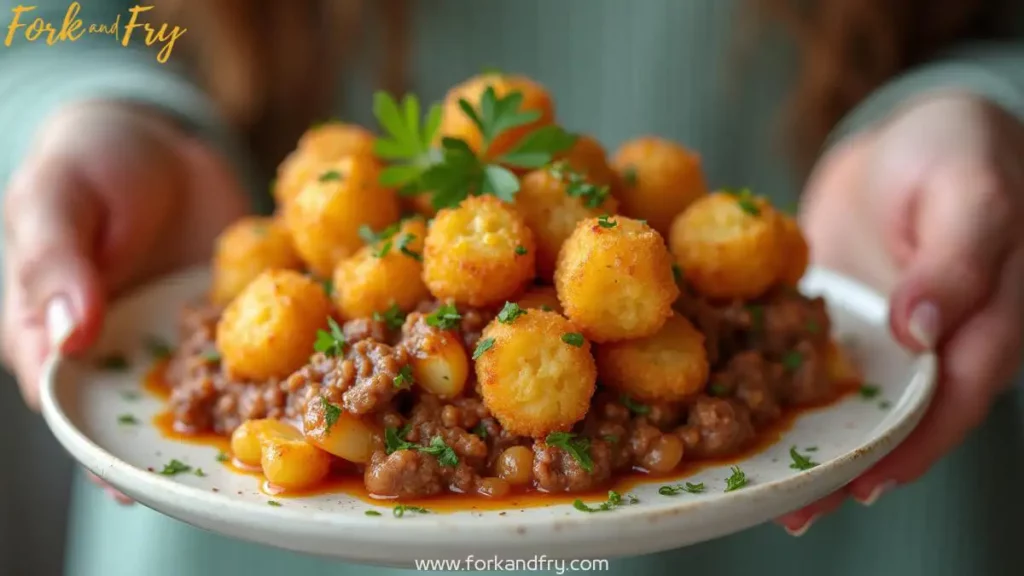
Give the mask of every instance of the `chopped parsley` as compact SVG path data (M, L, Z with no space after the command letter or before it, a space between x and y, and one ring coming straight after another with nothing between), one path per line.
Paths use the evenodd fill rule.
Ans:
M127 401L134 401L138 400L140 396L139 393L133 390L124 390L119 392L120 397Z
M549 174L560 181L566 183L565 193L570 197L579 197L587 208L598 208L604 203L610 194L610 188L606 186L599 186L588 181L583 174L573 169L563 160L552 164L548 169Z
M782 364L787 371L793 372L799 369L803 362L803 356L797 351L789 351L782 359Z
M559 448L573 457L582 469L589 473L593 473L593 461L589 453L590 443L589 439L582 437L577 437L575 434L566 432L550 432L545 439L546 444Z
M334 181L341 181L342 177L341 173L336 170L328 170L320 175L318 179L320 183L324 183Z
M620 399L621 403L632 413L638 415L645 415L650 413L651 409L649 406L635 402L627 395L622 395Z
M170 357L173 353L172 347L167 343L161 339L155 336L148 336L145 341L145 345L150 354L157 359L165 359Z
M482 439L487 438L488 432L486 427L482 421L473 428L472 433Z
M484 338L479 340L472 356L472 360L476 360L481 357L484 353L493 348L495 342L495 338Z
M385 450L388 455L400 450L414 449L416 444L405 440L405 436L408 434L410 427L407 425L399 429L392 427L385 428Z
M884 400L879 403L879 408L883 410L887 410L892 407L891 406L891 402L887 401L888 400Z
M546 304L542 304L539 309L546 312L551 312L553 311L552 307Z
M629 187L635 187L638 181L638 176L637 169L633 166L627 166L623 173L623 177L625 184Z
M613 435L609 434L610 435L606 435L602 436L602 439L611 444L616 444L619 442L619 438L617 435Z
M266 502L269 506L276 507L280 507L283 505L279 502L274 500L270 500Z
M363 513L367 516L373 516L377 517L382 515L381 513L375 510L367 510Z
M192 467L183 463L176 459L172 459L169 463L165 464L160 473L161 475L172 476L182 473L192 472Z
M376 140L374 150L376 157L395 162L382 171L379 177L380 183L386 187L419 192L419 181L434 161L432 143L441 121L442 109L440 104L433 104L422 119L419 100L415 95L409 94L397 102L386 90L374 93L373 112L383 130L384 135Z
M792 462L790 468L801 471L808 470L817 466L818 464L806 456L800 454L797 450L796 446L792 446L789 452Z
M222 451L219 451L215 459L219 462L227 462L230 460L230 456L226 453Z
M630 505L640 502L637 497L631 494L627 494L624 500L622 495L615 491L609 491L607 500L596 507L589 506L580 499L576 499L573 503L573 507L580 511L590 513L608 511L620 506L629 504Z
M723 384L719 382L713 382L708 389L710 395L716 397L724 397L728 395L729 391L727 387Z
M875 398L881 393L881 389L878 385L863 384L859 389L859 393L862 398L870 400Z
M760 208L757 204L751 192L748 188L745 188L740 190L732 192L731 193L736 196L739 207L746 213L752 216L756 216L760 215Z
M514 320L520 316L524 315L528 312L523 309L516 303L510 302L506 302L504 306L497 316L498 321L505 324L511 324Z
M517 245L515 249L515 253L518 255L526 255L528 251L526 247L522 245Z
M761 331L764 327L764 307L760 305L747 305L746 310L750 318L751 329L755 331Z
M395 388L402 389L406 389L411 387L414 381L411 366L405 365L400 370L397 376L393 377L393 384Z
M702 483L694 483L686 482L685 484L669 485L664 485L659 488L658 493L664 496L673 496L684 492L694 494L705 492L705 485Z
M404 233L399 239L397 245L401 253L421 263L423 259L421 254L409 248L409 244L413 242L416 238L416 236L409 233Z
M431 441L430 445L426 447L416 447L420 452L435 456L442 467L456 467L460 461L454 449L447 445L441 436L434 436Z
M373 320L384 322L389 329L394 330L400 329L404 323L405 319L405 313L399 308L397 304L393 303L390 308L382 313L380 312L374 312L372 316Z
M314 346L314 350L331 357L336 357L342 354L346 341L343 331L336 321L332 318L328 316L327 320L330 331L318 330Z
M742 488L748 484L748 480L745 473L737 466L730 467L732 473L725 481L726 485L725 492L730 492Z
M805 450L807 452L814 452L818 451L818 447L816 446L808 446L810 447L806 447Z
M426 322L429 326L438 328L444 330L450 330L456 328L459 324L462 318L454 304L447 303L440 306L426 317Z
M222 357L219 351L214 349L205 351L202 355L202 358L207 361L213 363L220 362Z
M672 269L673 277L676 283L680 283L684 278L682 269L680 265L676 264L672 264Z
M119 424L126 425L135 425L140 424L138 420L134 415L130 414L120 414L117 420Z
M585 342L584 336L580 333L567 333L562 335L561 340L565 343L578 348L583 346Z
M417 513L426 514L430 511L423 507L408 505L396 505L393 509L393 514L396 518L400 518L404 516L406 512L413 513Z
M341 408L338 406L333 404L324 396L320 396L320 398L324 415L324 419L325 431L330 431L337 422L341 415Z
M617 226L617 222L610 220L611 217L608 215L603 215L598 217L598 225L602 228L613 228Z
M124 371L128 369L130 365L126 357L120 353L112 353L97 359L97 366L101 369L111 371Z
M321 281L321 285L323 290L328 297L332 297L334 294L334 289L333 280L328 278Z
M194 475L198 477L206 477L207 475L203 470L202 468L198 468L194 470Z

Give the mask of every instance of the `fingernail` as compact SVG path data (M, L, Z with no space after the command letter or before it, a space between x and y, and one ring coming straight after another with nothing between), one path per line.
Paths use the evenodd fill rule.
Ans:
M892 489L896 486L896 482L889 480L881 483L875 486L865 498L855 497L855 500L860 504L867 507L871 506L881 498L884 494Z
M933 350L937 343L939 335L940 325L939 311L937 306L933 302L925 301L916 305L911 314L908 324L908 330L911 336L924 348L928 350Z
M797 528L784 527L788 534L794 537L800 537L804 535L817 520L820 516L819 514L815 514L806 520L803 525L802 525Z
M70 335L74 329L75 324L67 298L63 296L55 296L48 304L46 310L46 323L49 342L50 346L55 349L59 349Z

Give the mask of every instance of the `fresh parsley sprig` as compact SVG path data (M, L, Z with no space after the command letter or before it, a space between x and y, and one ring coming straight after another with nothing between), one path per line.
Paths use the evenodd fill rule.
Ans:
M733 466L731 469L731 475L725 480L726 484L725 492L730 492L742 488L748 484L748 480L744 471L737 466Z
M545 439L546 444L559 448L573 457L582 469L589 473L593 473L593 461L590 454L590 442L588 438L582 437L578 437L576 434L564 432L550 432Z
M343 353L346 342L345 336L342 329L333 318L328 318L329 331L322 330L318 330L314 346L314 351L323 353L328 356L337 357Z
M390 427L385 429L385 450L387 454L402 450L416 450L436 457L440 465L446 467L456 467L459 462L458 454L447 444L441 436L434 436L428 446L422 446L404 439L411 427L407 425L400 429Z
M388 92L380 91L374 95L373 113L385 133L384 137L378 138L373 149L379 158L396 162L381 172L379 180L382 185L416 193L417 184L424 172L438 160L436 152L432 150L432 143L440 125L442 109L439 104L431 105L421 123L421 109L419 99L413 94L406 94L401 101L396 101Z
M450 303L446 303L438 307L426 317L426 322L428 326L435 327L444 330L451 330L459 326L462 318L455 305Z

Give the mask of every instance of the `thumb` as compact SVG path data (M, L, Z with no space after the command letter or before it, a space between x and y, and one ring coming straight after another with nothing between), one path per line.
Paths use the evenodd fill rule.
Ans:
M917 194L909 223L915 243L912 254L891 296L890 323L893 332L900 342L914 350L933 349L989 297L1013 236L1010 199L1001 188L999 180L982 171L958 167L951 171L935 175Z

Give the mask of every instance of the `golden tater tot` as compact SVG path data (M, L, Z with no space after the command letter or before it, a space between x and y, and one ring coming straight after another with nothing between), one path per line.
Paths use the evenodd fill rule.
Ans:
M684 317L674 313L659 331L650 336L638 339L605 344L598 347L595 355L600 379L603 384L626 394L633 399L650 402L673 402L680 401L700 392L708 380L709 366L704 342L706 338Z
M534 235L537 249L536 260L538 278L548 281L552 280L559 251L562 245L575 229L578 222L605 214L615 214L618 202L610 195L610 186L594 183L563 160L551 166L530 172L523 177L520 190L515 197L515 206Z
M301 269L302 262L294 248L290 234L284 224L272 218L258 217L246 217L238 220L223 231L216 241L213 259L213 276L210 297L212 304L225 306L262 272L269 269Z
M671 249L689 284L700 293L717 299L748 299L760 296L778 279L785 238L780 216L766 202L749 195L718 192L697 200L674 221L670 237Z
M649 336L658 331L672 312L671 306L680 293L672 273L672 258L659 234L648 225L638 220L619 216L594 218L580 222L560 251L554 279L557 292L566 316L579 326L584 335L596 342L607 342Z
M472 150L486 158L496 158L513 148L523 136L539 127L551 124L554 119L554 102L545 88L531 79L519 75L481 74L453 87L447 94L443 103L442 119L437 137L437 143L444 137L452 137L464 140ZM459 100L464 99L479 113L481 97L488 87L493 87L496 97L501 98L516 92L522 94L522 101L518 111L536 111L541 115L538 119L530 123L510 129L499 135L487 150L482 150L484 143L480 131L459 105Z
M217 325L216 342L222 357L223 366L232 377L260 381L276 378L284 378L305 364L311 354L318 329L324 327L330 311L330 303L321 284L295 271L271 270L260 275L241 292L226 308Z
M696 199L706 194L707 190L699 156L674 142L654 137L643 137L624 143L613 157L612 164L622 179L623 185L617 196L621 203L620 210L624 215L647 220L654 229L664 236L668 234L674 218Z
M359 235L360 226L366 225L375 230L382 229L399 218L398 200L393 190L382 188L378 183L379 166L373 160L358 156L349 156L331 164L315 179L309 182L284 210L285 221L293 237L295 248L313 272L322 277L330 277L337 263L357 251L364 244Z
M551 286L531 286L516 298L515 301L521 308L528 309L538 309L555 312L561 314L562 310L555 288Z
M330 454L307 442L299 430L289 425L284 425L264 430L260 437L261 441L262 454L260 463L265 477L272 485L288 490L300 490L312 487L324 479L330 470Z
M300 139L297 149L290 153L278 168L276 180L273 189L273 195L280 206L284 206L291 202L308 183L316 178L332 163L346 156L361 156L368 159L373 158L374 135L364 128L349 124L330 123L311 128Z
M266 418L245 421L235 429L231 436L230 445L232 456L241 463L250 466L260 466L262 455L262 438L268 433L278 433L289 434L293 427L286 423L275 419Z
M484 330L476 351L476 373L481 395L488 409L508 433L539 438L553 431L567 431L586 415L595 386L597 372L589 344L571 322L556 313L539 310L530 310L507 323L495 319Z
M422 279L422 256L426 227L422 219L408 219L391 235L360 249L352 256L339 262L333 275L334 300L339 312L345 320L372 316L374 312L383 313L394 305L407 313L430 295Z
M492 196L467 197L458 207L441 210L431 223L427 235L424 252L424 280L431 293L437 298L477 307L498 304L510 298L535 276L535 245L533 235L515 209Z
M323 396L308 401L303 417L303 430L306 440L326 452L348 461L360 464L368 464L374 451L378 449L380 433L374 426L345 411L339 406L329 403Z
M796 220L788 215L780 214L783 237L783 255L780 259L780 273L779 282L784 285L796 286L804 275L809 264L810 255L808 243Z

